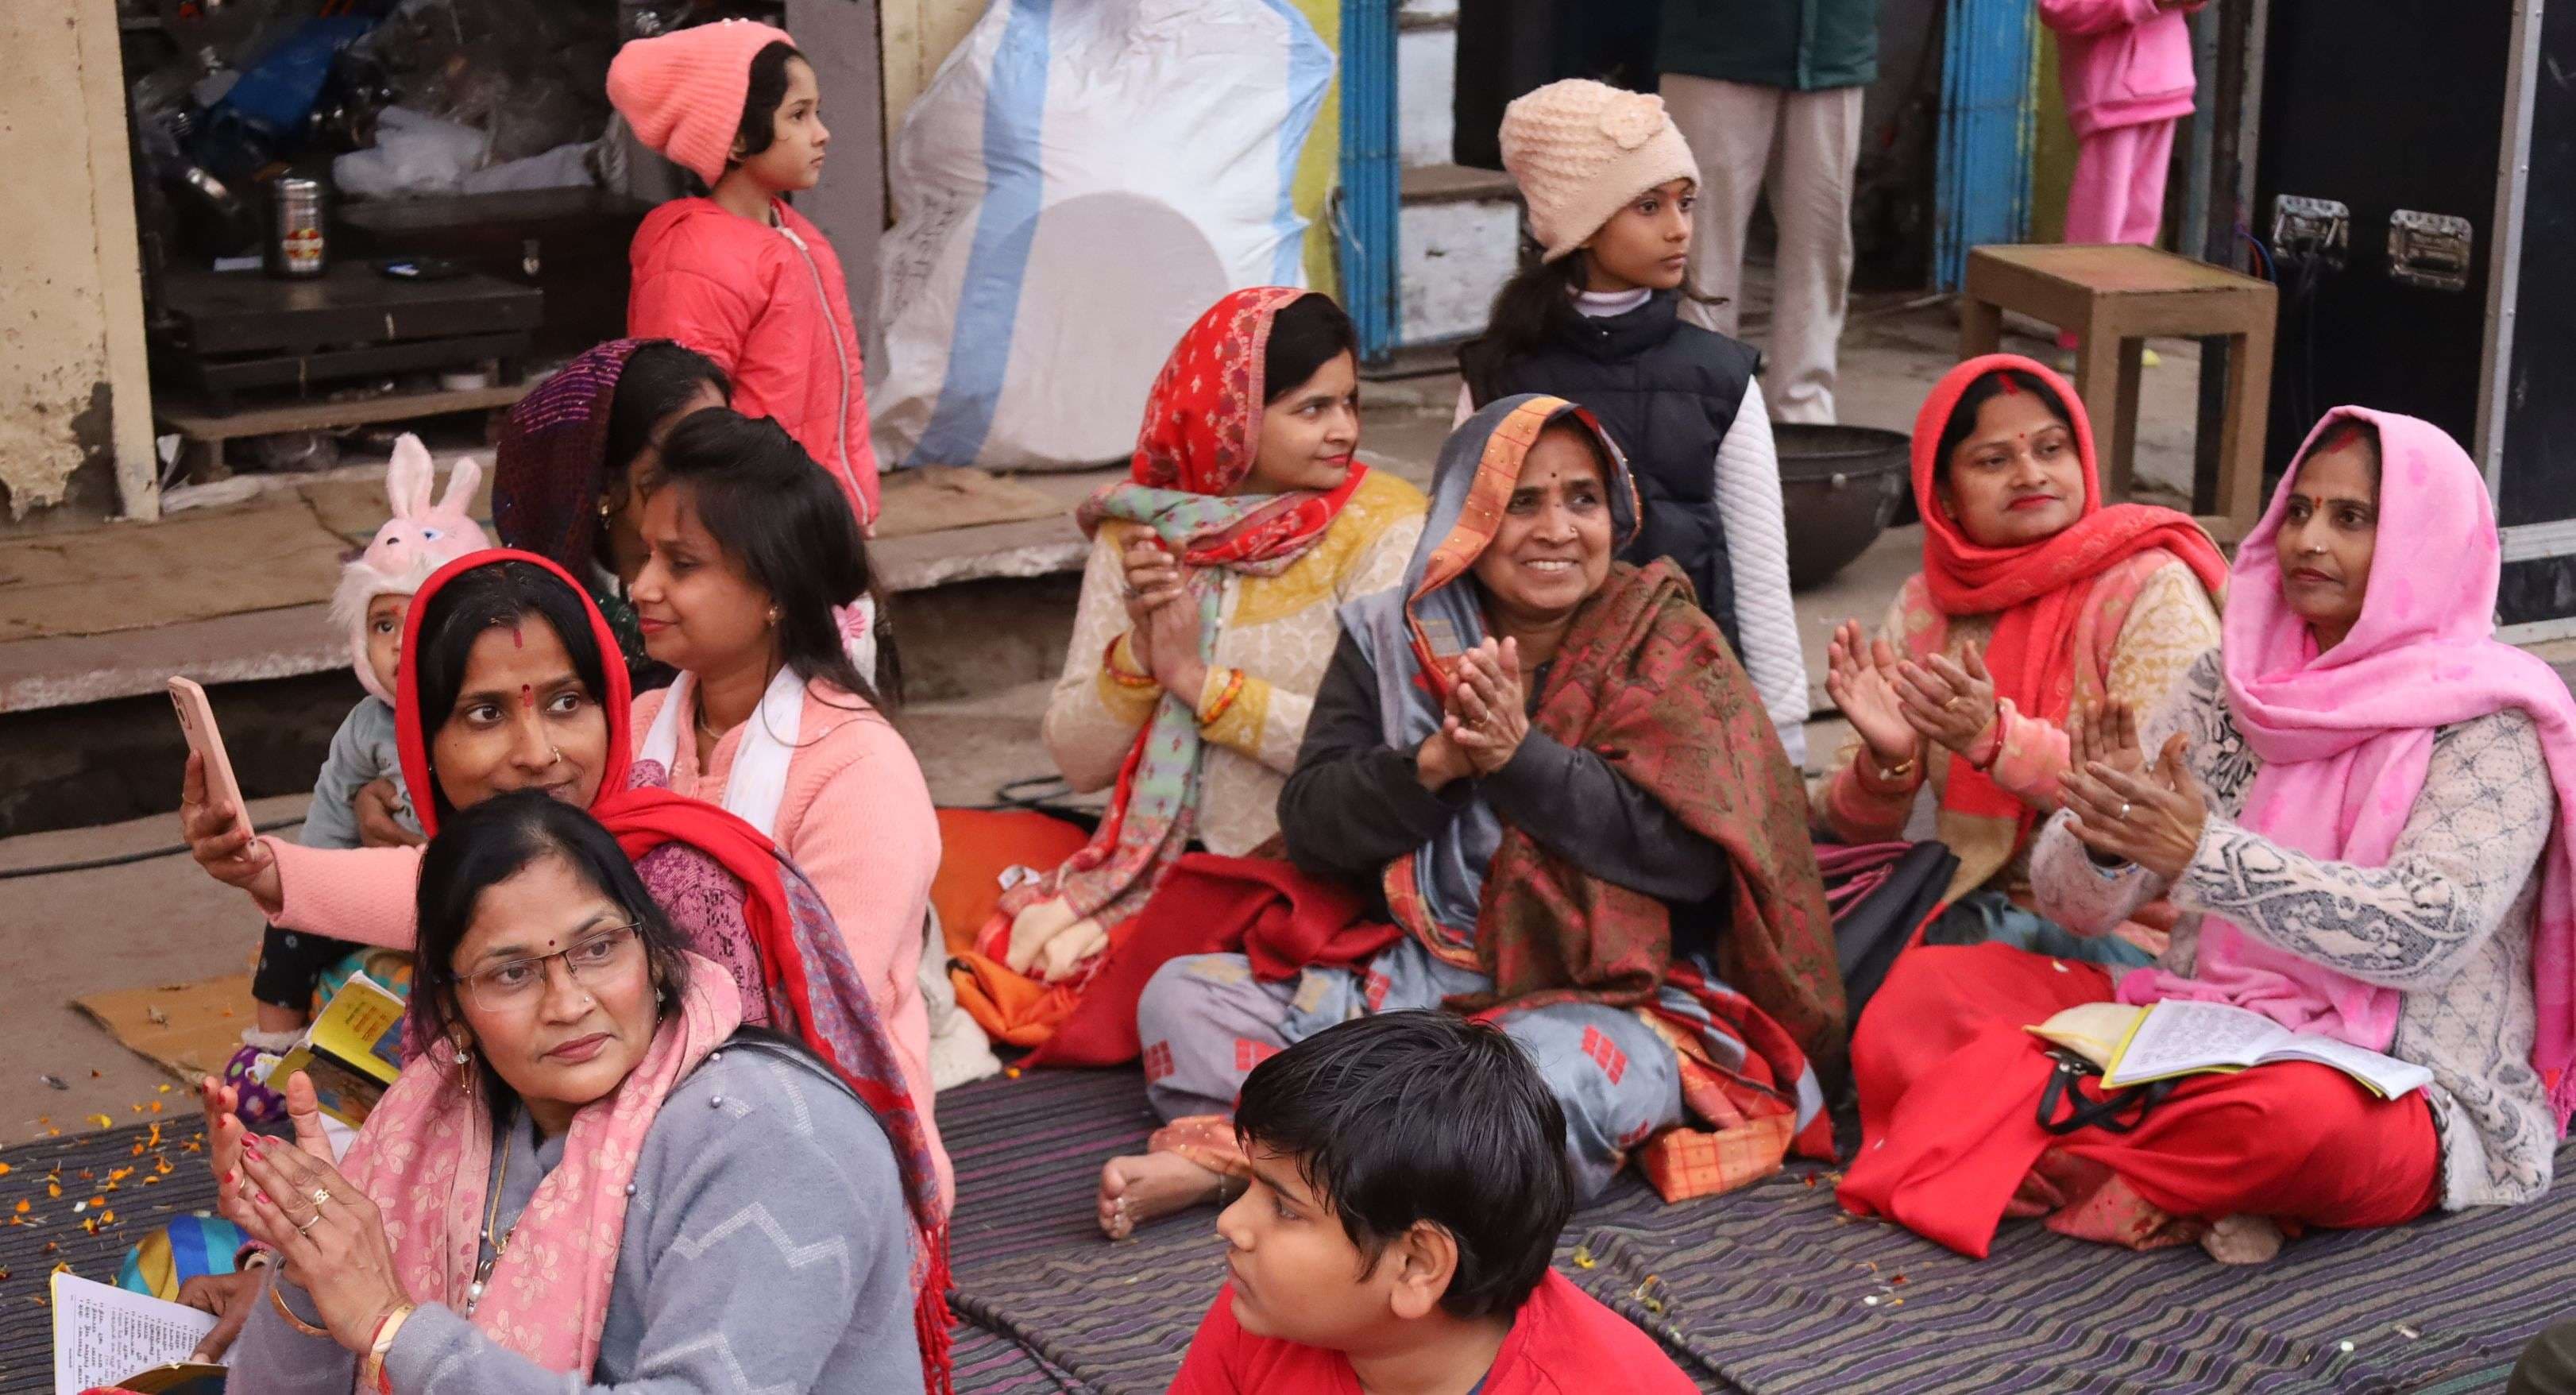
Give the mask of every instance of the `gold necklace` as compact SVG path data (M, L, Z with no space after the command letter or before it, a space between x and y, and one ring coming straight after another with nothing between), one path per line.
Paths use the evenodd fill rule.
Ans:
M495 1235L498 1210L504 1193L516 1116L515 1109L505 1127L496 1138L501 1151L499 1170L491 1190L480 1238L490 1253L479 1260L466 1297L465 1314L469 1317L474 1313L491 1275L524 1213L512 1222L510 1228Z

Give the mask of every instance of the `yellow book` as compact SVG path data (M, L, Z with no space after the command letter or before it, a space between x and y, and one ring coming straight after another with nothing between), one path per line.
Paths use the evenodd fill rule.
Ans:
M282 1090L290 1076L301 1071L312 1081L322 1110L357 1128L398 1075L404 1000L362 974L353 974L295 1046L277 1062L265 1079L271 1089Z

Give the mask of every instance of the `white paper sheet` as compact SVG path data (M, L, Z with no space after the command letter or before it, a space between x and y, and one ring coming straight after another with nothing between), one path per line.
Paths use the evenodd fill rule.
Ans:
M66 1273L56 1273L50 1285L54 1310L55 1388L57 1395L76 1395L93 1387L110 1386L151 1366L186 1360L218 1321L212 1314Z

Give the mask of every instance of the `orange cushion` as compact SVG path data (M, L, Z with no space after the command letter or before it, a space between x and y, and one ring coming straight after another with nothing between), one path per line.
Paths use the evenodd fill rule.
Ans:
M1086 844L1090 836L1077 824L1032 810L976 810L943 808L936 811L944 851L931 893L951 954L969 953L980 930L995 909L1002 892L999 878L1006 869L1019 865L1049 872Z

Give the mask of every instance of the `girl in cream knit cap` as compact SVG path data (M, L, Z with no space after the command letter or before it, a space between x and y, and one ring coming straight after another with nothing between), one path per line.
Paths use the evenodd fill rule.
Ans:
M1641 564L1663 555L1679 564L1747 670L1793 762L1804 762L1808 683L1788 583L1785 524L1771 430L1758 382L1759 354L1735 340L1681 321L1678 312L1691 241L1698 166L1660 98L1577 78L1540 87L1508 105L1499 135L1503 160L1525 199L1532 246L1519 273L1498 294L1487 333L1460 354L1466 389L1460 415L1501 396L1534 391L1566 397L1594 411L1629 458L1644 506L1641 531L1621 559Z

